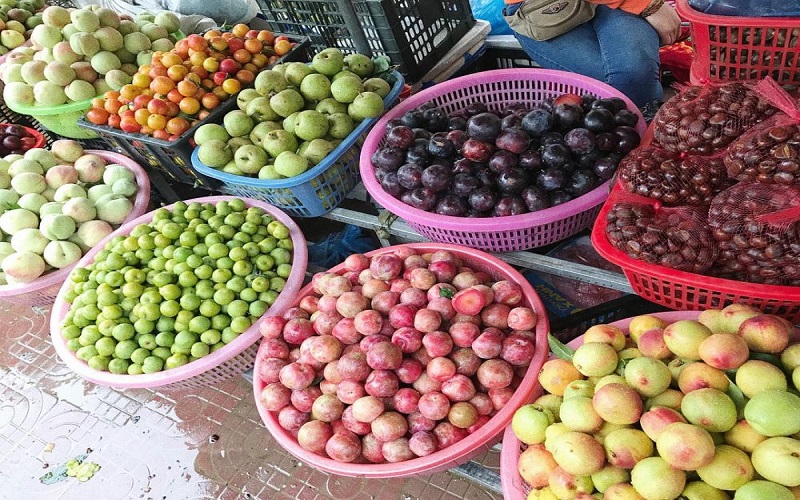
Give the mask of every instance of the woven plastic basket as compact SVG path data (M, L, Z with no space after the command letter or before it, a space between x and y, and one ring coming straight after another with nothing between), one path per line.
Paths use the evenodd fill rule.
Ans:
M780 286L750 283L701 275L673 269L648 263L634 259L611 245L606 235L606 218L612 207L613 199L610 198L602 207L591 234L591 241L596 250L607 260L621 267L635 293L648 300L675 310L693 310L715 308L721 308L730 303L744 303L769 313L781 316L793 322L800 321L800 287ZM613 193L622 188L615 184Z
M265 385L259 376L259 367L265 356L257 356L253 387L257 408L267 428L275 439L290 453L311 466L333 474L370 478L384 478L431 474L455 467L468 461L472 456L493 446L519 406L529 401L531 396L538 386L536 378L547 355L547 342L548 320L543 304L530 284L520 273L503 261L486 253L459 246L428 243L415 243L382 248L366 254L370 256L393 252L398 247L409 247L421 252L449 251L457 255L470 267L484 271L496 279L508 279L522 287L524 305L531 308L539 315L535 334L536 352L523 379L512 397L505 406L483 426L463 440L430 455L398 463L373 464L343 463L307 451L300 447L295 437L279 425L276 412L267 411L260 402L260 394ZM310 284L298 293L296 304L305 296L313 293ZM344 265L340 264L329 271L342 274Z
M0 301L33 306L50 306L56 298L59 289L68 277L73 268L80 264L83 259L77 263L46 274L29 283L21 284L9 284L0 286ZM125 222L126 223L139 217L147 211L150 200L151 188L149 178L142 167L128 158L119 154L100 150L86 150L85 153L95 154L103 158L108 162L122 165L130 169L134 174L137 187L137 191L133 204L133 208Z
M224 347L201 358L179 367L154 373L137 375L117 374L92 369L67 348L65 339L61 334L62 325L71 305L62 298L69 288L66 282L60 289L53 308L50 321L52 342L58 355L67 366L83 378L99 385L121 388L143 388L178 389L199 388L219 383L241 374L252 366L258 346L256 342L260 337L259 320ZM307 250L306 241L299 227L285 214L276 208L257 200L244 199L246 206L260 208L288 227L294 248L291 272L282 291L264 316L279 314L293 302L304 281L307 262ZM118 235L127 235L135 226L151 222L155 212L151 211L123 225L91 249L77 264L82 267L88 266L111 239ZM212 196L186 200L186 203L213 203L232 199L227 196ZM175 204L164 207L171 210Z
M690 75L692 83L699 83L703 80L723 81L736 80L759 80L769 75L778 82L787 85L800 83L800 46L796 43L800 19L789 17L763 17L727 16L707 14L693 9L687 0L677 0L676 7L680 17L690 23L691 39L695 54Z
M367 131L376 123L377 119L368 119L362 121L323 161L298 176L279 180L265 180L227 173L203 164L198 158L198 149L194 150L191 157L192 165L197 171L207 177L220 181L222 185L219 189L223 193L263 200L297 217L316 217L326 214L338 206L358 182L358 153ZM396 71L392 73L394 81L390 92L384 99L384 104L387 110L396 102L403 88L404 80L401 74Z
M518 465L519 457L525 445L519 441L509 425L505 431L503 436L500 460L500 471L502 492L504 500L525 500L531 488L527 485L518 472ZM680 311L678 312L667 312L647 313L663 319L669 322L696 319L700 311ZM610 324L618 327L627 333L627 328L633 318L627 318ZM576 348L582 344L582 338L578 337L567 345Z
M617 90L603 83L587 77L557 70L531 69L502 69L481 72L453 79L436 85L413 95L391 110L373 127L361 150L360 165L361 178L368 192L386 209L401 218L420 234L433 241L459 244L488 251L505 252L535 248L559 241L591 226L609 189L609 182L604 183L588 193L567 203L536 212L513 216L489 218L468 218L438 215L411 207L385 192L376 178L371 160L372 155L383 143L387 122L430 101L449 114L464 108L473 101L482 101L493 111L514 103L523 102L531 104L566 93L604 97L619 97L625 101L629 109L640 117L636 128L642 135L646 127L644 119L634 104Z
M77 125L77 121L82 117L91 106L91 99L74 102L57 106L29 106L11 103L6 103L11 110L23 115L27 115L36 120L43 126L49 130L59 135L75 139L90 139L98 137L96 133L82 128Z

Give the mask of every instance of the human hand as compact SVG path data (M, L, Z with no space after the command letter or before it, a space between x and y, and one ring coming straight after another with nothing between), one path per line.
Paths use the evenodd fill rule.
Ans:
M652 14L644 18L656 31L659 34L661 45L669 45L675 42L681 34L681 21L675 10L669 5L665 3Z

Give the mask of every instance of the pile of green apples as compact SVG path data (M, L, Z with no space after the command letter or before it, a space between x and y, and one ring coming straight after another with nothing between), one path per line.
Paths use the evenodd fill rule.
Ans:
M0 56L6 54L11 50L24 44L30 37L31 32L37 25L42 24L42 16L39 11L44 7L44 0L0 0Z
M310 64L298 62L284 63L258 74L252 89L244 89L237 97L237 108L224 116L222 124L205 124L196 131L194 140L198 147L198 158L203 164L232 174L257 177L261 179L281 179L296 176L321 162L362 120L379 117L384 111L384 98L389 94L391 87L385 79L375 76L384 69L369 57L357 53L345 55L339 48L327 48L315 54Z
M800 490L800 342L790 322L739 303L720 309L702 311L696 320L666 321L652 314L634 317L626 332L612 325L595 325L585 332L576 350L551 339L554 356L544 364L538 379L545 393L531 404L519 408L512 419L512 432L527 446L518 459L518 473L532 490L527 498L563 499L600 494L603 498L685 499L794 500Z
M131 82L140 65L149 64L155 51L168 51L174 47L180 25L178 17L169 11L156 14L141 13L134 19L123 18L112 10L95 5L78 9L67 9L52 4L41 12L41 23L35 26L30 34L31 46L19 46L8 54L0 72L0 78L4 82L3 99L11 105L30 106L36 105L53 106L90 99L111 90L118 90Z

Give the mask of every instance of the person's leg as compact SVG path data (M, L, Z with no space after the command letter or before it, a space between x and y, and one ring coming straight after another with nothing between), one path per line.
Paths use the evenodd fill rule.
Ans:
M601 6L596 9L595 17L592 22L599 43L601 56L607 73L603 81L621 91L640 107L654 101L663 99L663 90L659 77L659 38L657 33L647 21L640 17L617 9L612 9Z
M544 68L568 71L591 77L609 84L622 92L639 106L661 98L663 90L659 82L658 67L658 35L644 19L628 13L603 6L598 6L594 17L591 21L577 27L567 33L546 41L537 41L515 32L515 37L531 59Z

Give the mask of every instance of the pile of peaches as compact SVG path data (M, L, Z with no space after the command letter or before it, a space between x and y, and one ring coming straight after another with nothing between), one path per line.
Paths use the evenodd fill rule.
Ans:
M292 50L296 43L283 36L276 36L271 31L250 29L246 24L237 24L230 31L210 30L202 35L193 34L177 42L171 51L154 53L151 63L140 66L131 83L124 86L117 91L110 91L93 100L85 119L96 125L105 125L131 133L145 134L158 139L170 141L179 137L223 102L246 86L252 85L258 73Z

